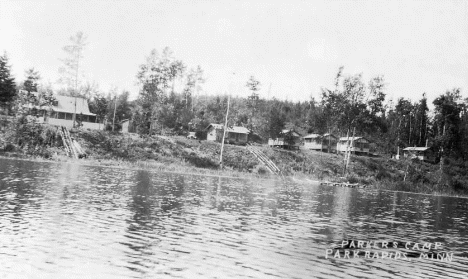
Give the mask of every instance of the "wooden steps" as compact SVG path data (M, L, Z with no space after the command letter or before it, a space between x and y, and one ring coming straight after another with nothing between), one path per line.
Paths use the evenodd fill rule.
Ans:
M248 143L246 147L257 159L260 163L266 167L270 172L276 175L281 175L282 177L282 172L261 150L254 146Z
M77 159L85 155L85 153L81 147L78 142L71 138L70 134L67 128L63 126L62 126L58 128L58 129L60 136L61 136L63 145L66 152L67 156Z

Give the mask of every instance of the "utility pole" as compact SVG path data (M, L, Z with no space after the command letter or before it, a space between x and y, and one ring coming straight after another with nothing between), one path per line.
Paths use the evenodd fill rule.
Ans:
M224 145L225 138L227 127L228 117L230 101L230 95L228 95L228 99L227 110L226 114L224 127L223 131L223 135L221 148L220 157L220 162L219 162L221 169L222 167L222 160Z
M228 120L228 116L230 103L230 95L232 94L229 94L228 97L227 111L226 114L224 127L223 131L223 135L221 149L220 156L220 160L219 164L221 169L222 169L222 157L224 148L224 144L226 133ZM234 78L235 74L235 73L232 73Z
M354 144L355 131L355 128L354 126L353 133L351 141L351 146L349 150L349 153L347 159L346 166L345 170L346 169L347 171L349 163L350 162L351 152L352 149Z
M75 96L74 108L73 121L73 128L75 128L76 116L76 109L77 97ZM75 91L76 93L76 88Z
M112 131L114 132L115 123L116 107L116 96L114 96L114 107L113 120Z
M343 176L345 176L346 172L346 165L348 153L349 145L350 147L349 136L349 129L348 127L346 138L346 147L344 159L343 164Z
M75 95L74 113L73 118L73 128L75 128L76 118L76 110L77 96L76 98L77 90L78 81L79 69L79 60L81 53L81 49L78 49L79 52L77 56L77 60L75 76L75 89L74 87Z

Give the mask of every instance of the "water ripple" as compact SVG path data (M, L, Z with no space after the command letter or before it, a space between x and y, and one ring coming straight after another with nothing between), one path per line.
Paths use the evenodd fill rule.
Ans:
M465 278L468 270L467 213L465 199L331 187L316 184L300 185L278 181L255 181L82 166L71 164L40 163L0 159L0 278L254 278ZM414 258L409 260L326 257L326 251L338 245L345 239L428 243L441 242L443 251L455 253L451 262ZM401 252L412 252L399 248Z

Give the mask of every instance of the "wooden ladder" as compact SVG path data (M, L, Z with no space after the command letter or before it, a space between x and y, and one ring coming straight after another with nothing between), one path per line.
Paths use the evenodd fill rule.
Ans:
M62 139L65 150L66 150L67 156L78 159L78 153L76 149L70 136L70 134L67 128L63 126L59 128L59 132Z
M254 146L250 144L247 144L246 148L256 157L258 161L266 167L271 173L282 176L282 172L261 150Z

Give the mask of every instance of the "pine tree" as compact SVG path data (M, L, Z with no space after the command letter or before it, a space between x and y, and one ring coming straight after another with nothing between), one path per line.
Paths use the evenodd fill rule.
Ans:
M25 71L26 80L24 82L24 90L28 91L29 93L34 92L38 92L38 82L40 78L40 74L32 68L31 68Z
M10 67L8 64L8 58L5 52L4 56L0 56L0 105L4 108L10 108L13 101L16 95L16 85L13 77L11 76Z

